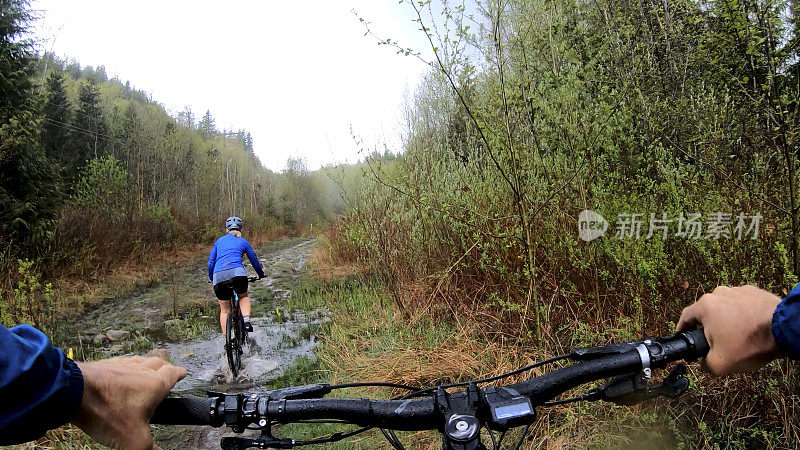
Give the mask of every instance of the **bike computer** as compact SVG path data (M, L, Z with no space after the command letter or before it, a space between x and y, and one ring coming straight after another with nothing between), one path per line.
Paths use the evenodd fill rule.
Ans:
M492 421L488 426L493 429L502 430L530 423L535 419L535 412L529 398L522 396L514 390L506 387L488 387L483 389L484 398L488 406L492 417Z

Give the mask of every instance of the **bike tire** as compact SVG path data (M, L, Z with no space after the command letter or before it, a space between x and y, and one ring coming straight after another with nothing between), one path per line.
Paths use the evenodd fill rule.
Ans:
M246 332L243 317L240 315L237 316L235 331L237 346L238 354L242 355L244 351L244 347L246 342Z
M244 349L248 344L248 332L243 318L240 314L238 324L239 322L240 336L239 340L240 346L240 353L243 353Z
M241 362L239 348L239 344L237 340L237 335L239 334L236 330L237 324L233 314L229 314L226 323L226 350L229 367L234 378L237 377Z

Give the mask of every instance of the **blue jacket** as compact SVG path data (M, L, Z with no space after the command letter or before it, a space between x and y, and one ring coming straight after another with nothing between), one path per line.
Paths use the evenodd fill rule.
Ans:
M45 335L28 325L21 325L10 329L0 326L0 395L3 405L0 409L0 446L30 441L41 437L47 430L61 426L72 418L80 405L83 393L83 379L81 371L73 361L67 358L62 351L52 346Z
M793 359L800 359L800 284L797 284L777 307L773 315L772 324L772 332L779 350L785 355Z
M242 256L246 253L252 266L260 277L264 277L263 269L250 244L246 239L230 234L226 234L218 239L215 243L211 251L208 263L208 278L213 281L215 272L216 273L233 269L238 268L245 269L242 260Z

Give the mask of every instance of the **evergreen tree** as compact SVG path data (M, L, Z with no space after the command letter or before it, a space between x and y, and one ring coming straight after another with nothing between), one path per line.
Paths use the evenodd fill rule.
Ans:
M253 147L253 140L250 132L247 132L245 136L244 145L244 149L250 153L252 154L254 152Z
M57 161L63 166L68 162L65 158L65 149L69 134L69 124L72 119L72 109L65 88L63 75L60 70L52 70L46 81L47 99L44 108L44 118L42 129L41 142L48 157L53 161Z
M25 37L31 19L28 0L0 0L0 242L24 250L32 248L28 246L42 240L47 236L56 210L58 197L57 180L53 174L53 168L45 156L38 141L40 130L32 81L35 55L30 41Z
M109 81L108 80L108 78L105 67L104 65L99 65L95 71L94 78L101 82Z
M139 151L139 136L142 125L139 119L137 110L134 102L128 102L122 117L121 136L119 149L116 150L116 155L130 167L134 167L134 163L138 163Z
M214 136L217 132L214 120L210 113L209 109L201 119L198 124L198 128L201 132L201 134L204 140L207 140Z
M75 60L70 60L66 65L65 70L72 78L76 79L80 78L81 72L81 67L80 63Z
M73 125L71 152L72 162L68 168L69 174L74 174L76 169L92 158L96 158L104 154L108 143L107 127L100 102L100 95L98 81L91 77L79 87L79 107Z

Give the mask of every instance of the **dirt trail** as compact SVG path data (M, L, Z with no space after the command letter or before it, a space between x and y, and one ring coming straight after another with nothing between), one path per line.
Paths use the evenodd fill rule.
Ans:
M103 304L79 317L69 327L76 336L64 338L85 355L108 356L154 353L166 356L175 364L187 368L188 376L176 385L173 392L179 395L205 395L206 391L237 392L247 390L264 390L268 381L280 375L301 356L312 357L318 330L325 317L324 313L314 311L305 313L284 311L285 300L291 295L292 285L301 273L308 260L313 244L312 239L286 239L255 248L267 277L252 284L249 289L253 303L252 312L254 331L243 359L243 368L237 379L233 381L223 349L224 342L217 320L218 307L206 279L205 256L181 267L177 267L161 281L118 298L107 299ZM159 427L155 435L157 442L165 448L200 448L217 449L225 430L206 427ZM253 269L248 264L247 271L254 276Z
M256 249L267 277L253 284L250 290L253 298L253 332L243 360L243 367L236 380L232 378L223 349L224 340L221 334L213 332L206 336L191 341L167 345L171 360L176 364L187 368L188 376L176 385L172 392L180 394L190 394L203 395L206 390L233 392L249 390L265 390L267 382L280 374L300 356L313 357L313 348L317 345L314 332L325 318L322 313L316 312L305 314L295 312L288 316L280 313L281 304L291 295L291 284L300 274L308 259L313 243L309 240L304 240L289 246L272 249ZM218 449L222 437L235 434L224 428L215 429L208 427L181 427L176 430L166 430L166 436L157 435L157 441L165 448L191 448Z
M258 253L267 277L249 285L252 298L254 332L250 334L250 341L243 359L243 369L234 381L223 349L224 341L223 335L215 330L197 339L165 345L173 364L187 368L188 376L172 389L177 393L223 387L229 391L233 388L244 389L257 388L280 372L282 368L288 367L300 356L313 356L313 349L316 343L312 330L324 319L321 314L309 314L295 313L288 317L284 314L280 314L281 304L291 293L291 284L299 275L308 258L313 243L308 239L292 245L272 250L262 249Z

